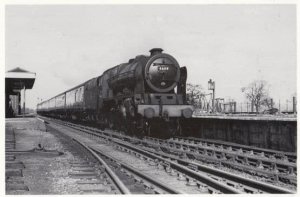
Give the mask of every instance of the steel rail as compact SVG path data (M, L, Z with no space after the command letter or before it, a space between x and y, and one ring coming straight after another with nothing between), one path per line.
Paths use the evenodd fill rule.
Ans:
M258 174L263 174L270 177L273 176L278 176L278 178L288 179L295 182L295 177L293 174L297 168L296 164L292 163L286 163L282 161L268 159L266 158L257 157L253 155L244 154L232 152L225 149L220 149L209 147L198 147L197 145L191 144L191 145L178 142L173 142L169 143L165 141L161 141L159 138L159 143L151 140L142 142L143 143L162 150L165 149L173 153L183 154L187 156L187 157L191 156L199 160L206 161L210 161L216 163L221 163L227 166L232 166L230 167L235 168L252 171L255 170ZM278 173L279 169L281 171L285 169L287 174L282 173ZM243 162L233 162L230 160L236 160L237 157L239 161L240 159ZM261 168L257 168L257 166L260 162ZM262 165L268 165L268 168L264 168ZM210 155L207 153L210 151ZM216 157L218 153L219 157ZM270 172L269 168L272 169ZM290 168L292 170L290 173Z
M180 165L170 160L167 160L148 151L143 150L135 147L127 143L122 142L122 141L117 139L113 139L112 141L117 144L127 148L144 155L154 160L159 160L170 165L170 167L176 169L176 170L181 172L202 182L222 192L222 193L231 194L237 194L241 193L240 191L232 187L228 186L213 179L188 168L182 165Z
M286 194L294 193L293 191L286 189L277 187L273 185L251 179L243 178L237 175L213 168L196 163L192 163L181 159L176 158L164 153L158 153L163 157L167 157L171 159L175 159L178 163L186 166L190 166L191 165L197 167L197 170L201 170L215 175L218 176L223 177L229 180L235 181L235 182L244 184L244 185L259 189L265 192L271 193L275 193Z
M161 149L166 149L172 153L169 154L173 154L176 153L186 155L187 158L192 157L196 159L197 160L204 162L211 162L219 164L223 164L225 166L230 166L230 168L234 168L246 170L251 171L255 170L258 174L262 174L270 177L277 176L279 177L277 178L286 178L292 180L296 180L294 179L296 178L291 175L280 174L276 172L276 169L273 171L258 168L255 166L249 164L249 165L242 163L237 163L239 162L234 163L231 161L227 159L217 158L217 156L200 154L199 153L195 151L191 151L187 152L187 151L176 148L170 147L166 147L162 145L154 144L148 144L152 142L148 142L147 145L151 145L152 147ZM242 155L235 155L245 158L247 158L255 160L260 160L257 158L252 158ZM225 153L224 156L225 158L227 154L227 156L233 158L232 156L236 154ZM223 153L225 152L214 150L215 153ZM250 159L249 162L250 164Z
M273 177L277 180L278 178L286 180L287 179L291 181L291 182L295 182L295 176L294 172L297 167L295 163L287 163L283 161L279 160L274 160L263 157L259 157L254 155L242 154L237 152L229 151L225 149L221 150L217 148L207 147L199 147L195 144L196 145L188 145L186 144L182 146L187 146L191 148L191 150L201 150L201 149L205 150L212 151L216 154L217 153L228 157L233 159L238 158L249 159L241 163L234 163L229 160L227 161L221 158L213 157L213 155L205 155L198 153L194 151L186 152L188 151L181 150L176 147L167 147L168 143L161 139L157 139L161 144L153 143L123 135L119 133L113 132L108 133L104 131L99 131L98 129L89 127L84 127L80 126L81 127L93 131L99 132L109 136L114 136L118 138L124 138L130 141L133 140L145 144L151 145L157 148L164 148L171 149L176 152L184 153L184 154L193 156L196 158L203 158L202 161L205 158L213 162L221 163L225 165L230 166L233 168L242 169L251 171L255 171L259 174L268 176L269 177ZM254 160L256 163L262 163L263 165L268 164L268 167L274 171L271 171L266 168L261 169L249 164L252 163L252 165ZM279 171L280 170L287 170L287 172L292 174L287 174L277 173L277 167ZM173 146L181 143L178 142L174 142ZM150 137L146 137L147 140ZM163 145L164 142L167 145ZM156 139L155 137L151 139Z
M127 143L126 144L120 140L118 139L114 139L110 136L116 135L116 133L110 133L93 128L86 128L81 126L85 131L86 133L106 139L126 147L140 153L145 154L150 157L155 158L161 160L165 160L161 157L166 157L176 161L181 164L179 165L170 161L166 161L176 168L180 165L179 169L180 168L184 167L184 165L195 165L201 170L209 169L208 172L217 176L221 176L222 175L226 177L230 180L235 180L237 181L234 181L239 183L243 182L248 186L250 185L263 191L271 193L294 193L294 191L274 186L273 185L261 182L258 182L255 180L245 178L232 174L202 165L200 164L188 162L169 155L161 153L149 151L150 150L142 150L138 148L132 146ZM228 191L225 187L223 190L224 193L239 193L241 192L234 189L234 191ZM73 128L78 130L77 125L73 123L73 126L68 125ZM217 185L221 184L218 181ZM92 132L90 131L95 131L98 133ZM161 155L162 156L157 156L157 154ZM203 179L205 180L207 177ZM231 186L230 189L232 190ZM192 171L195 173L193 170Z
M126 164L111 157L99 150L86 145L82 143L78 140L74 138L72 139L82 146L87 150L104 166L105 170L114 182L117 187L118 187L122 194L132 194L129 190L124 184L111 169L106 163L98 154L100 154L111 160L114 160L119 165L123 168L133 173L152 184L155 185L168 193L173 194L184 194L184 192L176 190L167 185L156 180L151 177L139 172L135 169Z
M91 149L98 153L110 159L115 161L123 168L135 174L143 179L144 179L150 183L153 184L167 192L171 194L183 194L183 192L179 191L176 190L167 185L156 180L149 176L138 171L132 167L116 159L109 156L102 151L99 150L91 147Z
M102 131L98 132L100 133L95 133L81 127L80 131L85 130L84 132L91 135L100 137L110 141L121 146L128 148L153 159L157 159L166 163L169 163L172 168L176 169L181 172L202 182L210 186L215 189L227 194L238 194L242 193L242 192L234 188L223 183L217 181L213 179L212 178L190 169L184 166L177 164L176 163L155 155L147 151L142 150L134 147L131 145L127 143L126 144L120 140L118 139L112 139L114 138L104 134L106 133ZM69 127L73 128L78 130L75 125L71 126L69 124Z
M149 150L143 150L124 143L119 140L113 140L114 142L122 145L134 150L135 151L146 155L155 159L163 160L163 157L166 157L170 159L168 162L174 167L177 168L183 166L195 165L198 169L199 170L218 176L223 177L229 180L235 181L235 182L244 184L248 186L256 188L265 192L274 193L278 193L287 194L294 193L293 191L286 189L277 187L273 185L261 182L259 182L255 180L245 178L223 171L213 168L208 167L197 163L193 163L180 159L177 158L167 154L163 153L154 152ZM172 160L174 160L178 162L178 164L171 161ZM194 172L196 171L191 170ZM225 192L227 192L226 189ZM159 155L161 156L156 156Z
M243 153L236 151L232 151L225 149L220 149L216 147L204 146L199 146L196 144L187 144L183 142L176 142L165 140L167 141L163 141L160 139L153 139L145 138L150 140L155 145L159 145L163 147L170 148L180 151L180 147L178 148L177 149L176 145L183 147L181 148L186 148L195 150L199 151L200 150L205 151L203 150L212 151L216 153L223 153L226 155L230 156L235 155L241 157L250 159L264 162L269 163L275 163L278 165L289 167L297 168L297 167L296 163L291 162L287 162L280 160L274 160L269 158L263 157L259 157L261 156L251 154ZM186 152L187 154L190 152Z
M106 172L110 177L113 181L119 190L122 194L131 194L131 192L129 190L119 178L106 163L103 159L96 154L95 151L90 148L84 144L82 143L78 140L74 138L72 139L75 141L91 153L103 166Z
M226 154L230 155L234 154L241 157L246 157L250 159L256 160L260 160L264 162L271 163L275 163L280 166L285 166L290 167L297 168L297 165L293 162L287 162L280 160L276 159L276 160L258 155L250 155L242 153L234 153L237 151L230 151L225 149L221 150L216 147L214 148L209 146L203 147L198 147L197 144L189 144L191 145L185 144L185 146L189 146L195 148L200 148L217 152L221 153L223 152ZM151 140L151 139L159 141L161 143L169 144L173 143L176 144L180 144L180 142L169 140L165 140L154 138L148 137L144 137ZM278 151L274 151L266 149L256 148L258 147L254 147L253 146L253 150L258 150L264 151L265 150L271 152L275 152L280 155L284 154L284 152ZM252 149L251 150L252 147L250 147L243 145L239 146L235 144L235 147L233 143L232 147L237 148L235 149L243 148L246 150L251 151ZM95 128L83 126L81 125L76 125L76 126L93 131L99 132L99 130ZM295 154L291 153L286 153L291 156L296 156ZM123 134L115 133L118 137ZM111 134L106 134L109 135L114 135L114 133L109 133ZM123 137L130 138L129 136L125 136ZM187 137L187 139L190 138L194 138L192 137ZM105 133L107 133L104 131L100 131ZM222 144L226 146L226 143ZM209 141L211 140L207 140L205 141ZM230 142L227 144L231 144ZM218 144L222 145L221 143ZM170 143L167 142L170 141ZM232 145L227 145L230 146Z
M297 158L297 154L293 152L285 152L281 151L273 150L262 148L251 146L244 145L242 144L238 144L230 142L224 142L216 140L209 139L205 139L193 137L185 137L175 136L177 137L173 137L173 140L179 139L191 141L204 142L213 144L220 145L230 146L237 149L241 148L249 151L250 150L256 151L258 152L262 152L272 155L270 154L279 155L285 155L291 158L291 159L295 159Z
M276 165L274 169L276 172L276 168L280 169L284 166L287 171L293 170L290 172L293 173L297 167L295 163L290 162L286 162L279 160L274 160L267 158L254 155L242 154L234 151L230 151L226 149L220 150L220 149L207 146L208 147L198 147L195 143L195 145L191 144L191 145L184 144L183 146L192 148L194 150L201 150L201 149L215 152L216 153L221 154L223 153L231 158L234 154L235 156L249 159L249 163L253 161L267 163L273 168L273 164ZM186 152L175 147L170 147L170 144L177 145L181 142L172 142L168 143L167 141L160 139L148 137L145 137L145 139L149 139L150 141L154 141L155 144L151 144L160 148L159 145L163 148L167 148L171 149L171 148L175 151L184 153L198 157L201 156L214 162L220 162L233 167L244 168L247 170L255 170L254 168L244 164L245 163L238 164L227 162L221 159L215 158L209 155L205 155L201 154L197 155L196 152ZM96 128L88 127L71 123L66 123L69 125L75 125L78 127L92 131L100 132L104 134L104 135L113 136L120 138L121 137L131 139L138 141L142 143L151 143L138 139L133 139L132 137L126 136L116 132L111 132L109 133L105 131L100 131ZM268 176L272 175L273 176L277 176L286 179L291 179L292 182L295 179L289 175L279 174L275 174L269 171L262 169L255 169L258 173L266 174ZM161 144L156 144L157 140ZM169 147L165 147L168 145ZM287 169L290 168L292 169Z

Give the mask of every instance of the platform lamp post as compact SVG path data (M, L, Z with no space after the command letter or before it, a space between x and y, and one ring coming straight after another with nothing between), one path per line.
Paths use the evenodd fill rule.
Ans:
M215 108L214 103L215 105L214 101L215 103L215 81L211 81L213 80L211 78L208 82L208 90L212 90L213 91L212 98L213 96L212 101L212 112L214 113L215 112Z

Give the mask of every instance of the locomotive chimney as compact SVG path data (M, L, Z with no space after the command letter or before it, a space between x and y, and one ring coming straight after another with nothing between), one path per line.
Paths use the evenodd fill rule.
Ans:
M159 48L154 48L149 51L151 56L162 53L163 49Z

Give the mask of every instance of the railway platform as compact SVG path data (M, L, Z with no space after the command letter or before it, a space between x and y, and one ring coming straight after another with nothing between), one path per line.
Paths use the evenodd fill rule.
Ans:
M35 194L58 194L75 192L70 183L68 176L68 164L74 156L67 150L65 148L57 137L51 133L47 131L46 126L44 122L34 117L30 117L28 118L7 118L5 121L5 141L6 187L6 194L10 195L19 194L24 194L28 195Z
M194 117L186 121L184 127L190 134L188 135L202 138L219 140L241 144L282 151L292 152L296 152L297 136L297 119L296 115L257 115L232 115L228 114L224 115L208 114L203 114Z
M253 114L254 115L248 114L196 114L198 115L194 115L193 118L204 119L213 119L232 120L239 120L266 121L284 121L289 122L289 121L293 122L297 121L297 116L293 114L291 115L262 115L264 114L259 115Z

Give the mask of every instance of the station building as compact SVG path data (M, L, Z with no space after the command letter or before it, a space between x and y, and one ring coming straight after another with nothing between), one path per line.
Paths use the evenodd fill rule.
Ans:
M20 115L21 115L22 111L21 108L23 108L23 113L25 113L25 94L27 89L32 89L33 86L35 81L36 75L36 73L30 72L21 68L17 67L17 68L10 70L5 73L5 114L6 118L13 117ZM21 92L23 89L23 99L23 105L22 107L21 100Z

